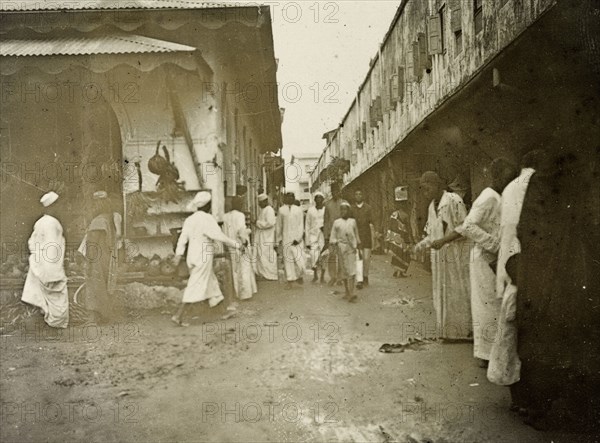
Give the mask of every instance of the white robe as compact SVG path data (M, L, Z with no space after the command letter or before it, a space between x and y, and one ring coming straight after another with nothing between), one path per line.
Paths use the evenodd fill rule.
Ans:
M492 347L487 375L491 382L501 385L510 385L519 381L521 362L518 356L517 351L516 304L517 288L512 282L506 271L506 263L511 256L519 253L521 249L517 234L517 228L527 188L531 177L535 171L531 168L524 168L521 172L520 176L507 185L502 194L500 237L496 282L497 295L502 301L498 323L498 336Z
M194 303L208 300L211 307L215 306L224 299L216 276L213 269L213 257L217 246L214 242L221 242L232 247L236 247L237 243L224 234L213 216L202 211L198 211L185 220L176 250L176 255L183 255L187 245L187 262L190 272L188 283L183 295L182 303Z
M69 309L69 303L67 285L67 279L64 269L65 241L61 224L56 218L45 214L35 223L33 231L28 243L30 253L29 262L29 269L22 295L22 301L38 307L43 311L46 323L51 327L64 328L68 327Z
M470 245L467 241L459 239L444 246L439 250L431 249L433 301L437 322L436 329L439 337L446 339L468 339L472 337L472 324L470 303L469 260ZM441 239L463 223L467 211L463 201L456 193L444 192L436 209L433 201L430 203L426 228L427 236L423 242L428 245L435 240Z
M275 249L276 244L275 240L275 229L277 221L274 210L270 205L260 209L256 223L256 268L257 274L268 280L274 281L278 280L277 255Z
M284 267L287 281L290 282L295 281L303 277L305 264L304 257L303 234L304 236L304 214L300 207L293 205L285 205L279 208L277 223L277 234L276 239L278 244L282 243ZM294 240L299 244L293 245Z
M250 231L246 224L246 217L241 211L233 210L224 215L223 220L223 232L229 237L247 246L244 252L236 249L230 251L232 262L232 269L233 273L234 287L237 297L242 300L250 299L257 291L257 286L252 264L252 259L249 247L249 237Z
M330 244L334 246L338 257L339 271L338 277L342 279L347 279L355 276L357 267L357 247L360 242L359 233L355 219L351 218L346 219L339 218L334 221L331 232L330 240Z
M325 208L318 209L314 206L309 208L306 215L305 238L306 244L309 250L312 268L316 267L322 250L324 246L324 236L323 232Z
M497 325L500 308L500 303L496 296L496 274L490 265L495 266L499 244L501 197L496 191L486 187L474 202L473 206L462 225L456 229L457 232L474 242L471 252L470 269L471 295L471 306L473 322L474 340L474 357L489 360L492 345L496 338L497 332Z

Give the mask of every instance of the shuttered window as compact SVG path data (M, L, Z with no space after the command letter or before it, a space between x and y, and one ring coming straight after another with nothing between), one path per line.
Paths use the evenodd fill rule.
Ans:
M455 33L462 31L462 17L461 0L450 0L449 2L450 16L451 14L450 21L450 27L452 32Z
M416 73L415 68L419 63L415 63L415 50L414 50L416 43L414 43L409 46L409 50L407 51L406 62L407 66L406 71L406 80L409 82L415 81L416 77Z
M431 59L429 55L427 38L425 34L419 32L418 39L418 44L419 66L420 64L419 73L419 79L423 76L423 71L427 71L427 73L431 72L432 64Z
M422 70L420 64L419 43L417 42L413 42L412 47L412 52L413 78L417 81L421 79L422 75Z
M370 123L371 127L377 127L379 121L383 121L382 102L381 96L378 96L372 103L370 107Z
M390 79L390 96L392 103L393 110L396 106L396 103L402 101L404 97L404 67L398 66L394 71L394 73Z
M483 30L483 0L473 0L474 16L474 22L475 32L476 34Z
M397 100L401 102L404 100L405 86L405 71L404 67L399 66L397 71L398 85L398 91Z
M441 12L440 14L429 16L427 29L428 31L428 50L429 55L442 54L444 49L443 44L442 17Z

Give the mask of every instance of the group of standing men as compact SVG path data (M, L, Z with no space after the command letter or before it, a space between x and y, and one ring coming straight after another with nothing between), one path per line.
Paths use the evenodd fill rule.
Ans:
M473 340L475 356L493 383L511 387L512 409L520 414L528 424L540 429L566 422L583 423L598 423L600 404L598 393L600 385L600 328L599 317L598 234L585 229L595 219L591 215L598 205L588 193L576 191L575 182L583 180L576 176L572 156L558 154L550 161L543 151L531 151L522 158L520 175L512 164L504 159L495 159L488 168L489 186L482 191L468 212L460 195L447 191L440 177L435 172L426 172L420 179L420 190L430 203L425 238L417 244L415 250L431 249L434 306L437 318L438 336L446 341ZM580 163L578 172L584 177L590 167Z

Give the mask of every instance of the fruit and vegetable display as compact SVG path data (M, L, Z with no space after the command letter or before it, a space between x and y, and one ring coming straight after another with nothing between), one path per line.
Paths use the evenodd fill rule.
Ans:
M0 265L0 276L3 278L25 278L28 272L29 266L28 257L24 257L22 258L16 255L11 255L7 257L5 262Z

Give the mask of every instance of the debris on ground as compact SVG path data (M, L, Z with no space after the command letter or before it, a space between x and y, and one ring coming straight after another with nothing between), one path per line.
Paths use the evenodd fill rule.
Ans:
M386 353L401 353L407 350L421 350L424 346L429 345L432 341L428 340L410 337L407 343L395 344L384 344L379 348L379 352Z

